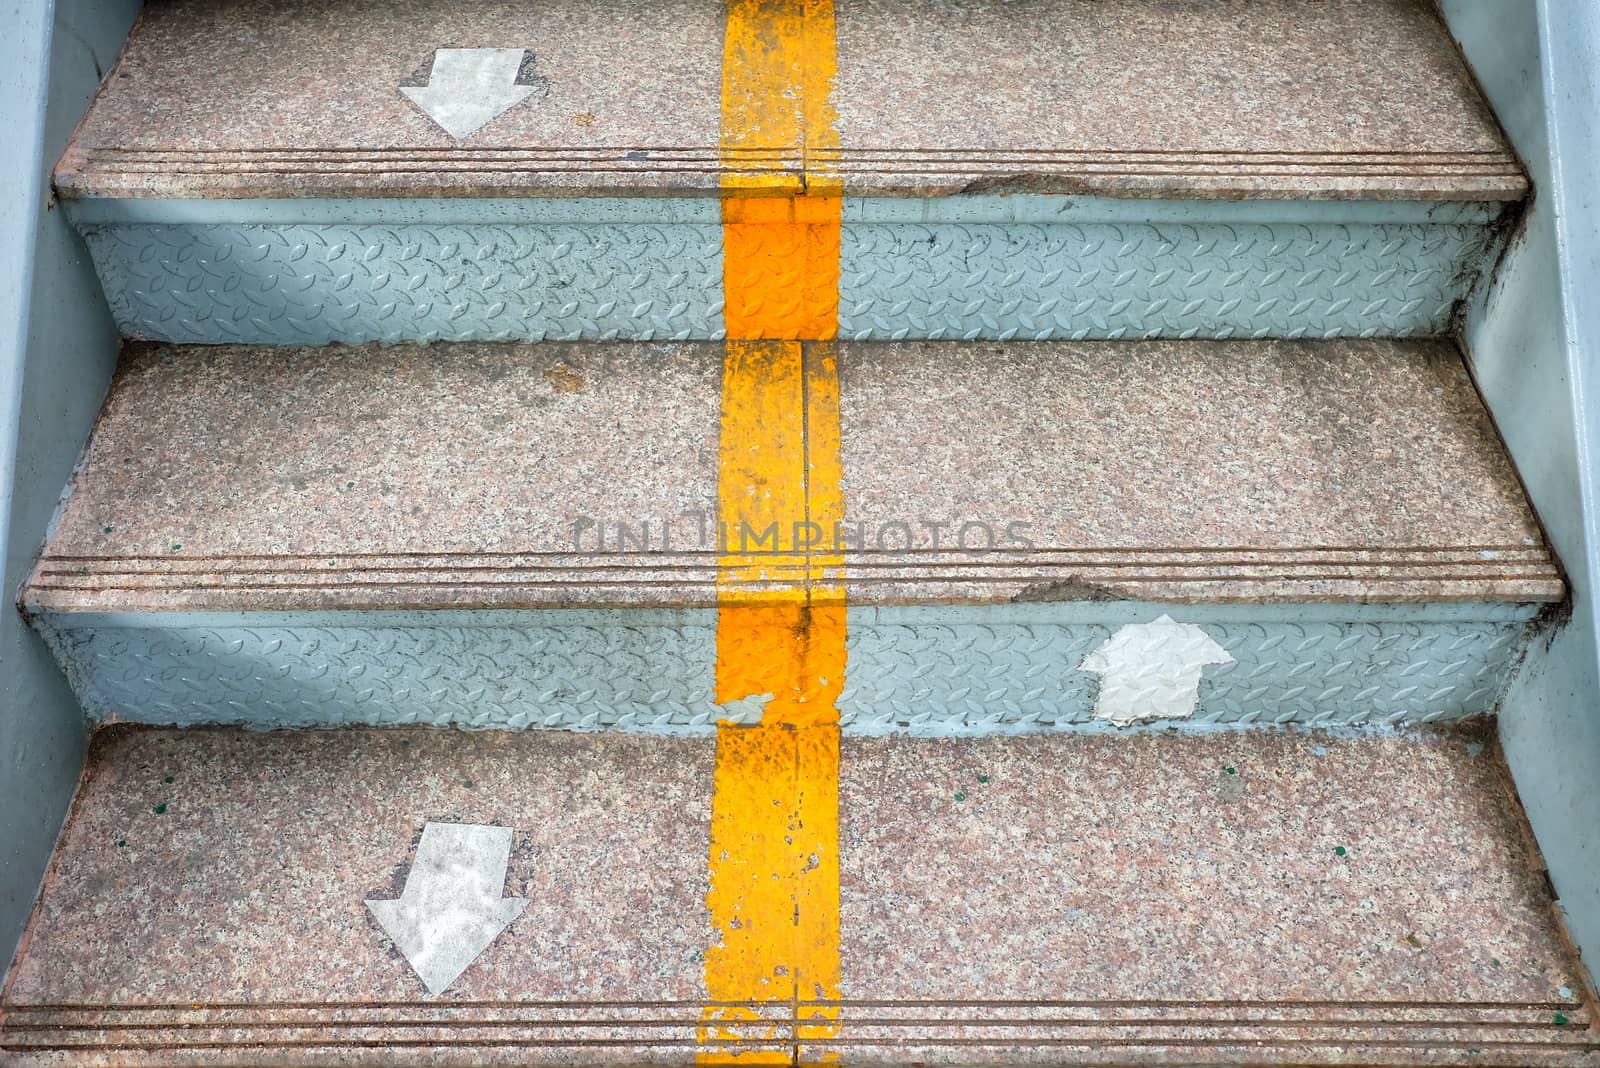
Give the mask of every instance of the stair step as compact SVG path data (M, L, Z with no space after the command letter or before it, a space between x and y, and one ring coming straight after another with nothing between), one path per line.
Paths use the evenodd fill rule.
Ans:
M1522 172L1434 14L1418 0L1304 6L1287 0L1244 0L1185 9L1152 0L1114 5L1068 0L1021 13L997 0L938 7L901 0L842 0L835 6L837 74L831 93L838 173L850 194L922 196L968 191L1083 194L1518 199L1527 189ZM718 5L607 3L555 0L529 11L414 0L370 7L171 0L149 5L112 80L72 143L56 178L62 191L77 197L264 198L717 192L729 150L723 126L724 16ZM534 90L475 133L452 137L400 88L429 81L437 50L467 47L530 50L509 79ZM797 138L738 149L803 189L807 146Z
M837 984L822 1005L784 988L749 1006L750 1026L705 1027L718 935L707 906L713 747L709 740L374 731L260 733L114 728L97 733L86 776L0 1011L0 1044L10 1064L688 1063L741 1045L812 1061L832 1053L847 1063L1325 1064L1592 1065L1600 1061L1592 1011L1491 737L1475 730L1399 735L1312 732L965 740L845 739L839 777ZM435 998L363 902L400 897L427 822L503 826L511 848L490 893L527 900L526 908Z
M839 706L847 730L975 733L1087 725L1098 700L1085 658L1118 632L1216 644L1194 714L1196 722L1413 722L1491 712L1541 605L1562 598L1565 586L1455 348L1439 341L1097 343L821 343L802 346L806 361L836 361L843 519L829 531L804 525L826 509L799 485L768 490L805 507L774 522L719 510L719 404L725 348L707 343L400 346L318 350L134 346L126 356L67 501L22 599L94 717L148 722L313 725L359 722L695 730L760 714L712 702L718 611L759 603L769 587L807 587L812 604L848 604L848 678ZM824 404L813 398L809 467L829 462Z
M1433 11L1419 0L1305 6L1284 0L1179 8L1154 0L1109 5L1077 0L1022 11L998 0L932 7L903 0L839 0L812 67L838 67L831 83L798 91L780 131L736 123L739 38L716 5L635 5L553 0L532 13L414 0L374 7L152 2L60 165L55 182L88 242L113 310L126 336L187 343L315 344L439 340L716 339L724 335L720 196L751 191L844 195L838 331L852 339L1441 335L1495 247L1503 203L1524 197L1528 182ZM461 48L492 50L511 106L479 130L454 137L416 102L422 87L463 79Z

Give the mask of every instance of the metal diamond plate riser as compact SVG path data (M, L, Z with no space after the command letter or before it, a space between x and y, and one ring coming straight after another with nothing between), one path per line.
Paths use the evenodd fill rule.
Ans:
M38 623L92 718L181 725L223 723L267 727L415 724L477 728L692 732L709 730L719 718L754 721L756 707L720 708L713 703L714 613L690 613L657 620L644 613L581 624L544 622L539 612L508 612L502 625L370 625L323 612L289 624L249 626L224 617L211 626L197 616L166 626L160 617L119 617L115 625L61 628L47 619ZM1492 712L1524 645L1527 625L1520 622L1386 620L1379 622L1214 622L1201 624L1235 662L1205 669L1194 724L1405 725ZM990 616L979 621L854 623L850 626L847 682L839 705L844 729L859 734L969 735L1100 728L1092 719L1098 679L1077 665L1118 628L1119 622L1006 622Z
M1040 224L859 224L843 229L840 336L851 339L1055 339L1412 336L1440 334L1467 288L1471 264L1483 255L1484 231L1464 225L1163 224Z
M720 227L714 223L618 221L370 224L91 222L82 226L113 312L125 335L180 343L317 344L445 340L716 339L723 336ZM840 334L850 339L1021 339L1423 336L1442 333L1484 256L1487 228L1472 222L893 222L846 221L842 235Z
M1394 725L1424 723L1492 712L1524 642L1525 624L1399 623L1212 624L1203 629L1231 655L1234 663L1206 667L1192 724ZM1100 679L1077 666L1118 628L1093 624L998 624L882 625L852 631L848 674L840 705L844 726L855 733L874 735L901 733L978 735L1091 725ZM1148 670L1157 674L1166 666L1155 662Z
M417 341L635 339L702 339L722 336L720 227L702 224L314 225L262 226L215 224L86 227L84 232L112 310L123 335L182 343L318 344Z

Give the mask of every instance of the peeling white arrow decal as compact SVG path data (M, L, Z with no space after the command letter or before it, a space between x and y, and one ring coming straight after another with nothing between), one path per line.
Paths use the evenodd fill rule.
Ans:
M505 827L426 822L414 863L398 900L366 900L366 905L433 995L441 994L526 907L526 899L502 897L513 831Z
M400 91L438 125L456 139L464 139L534 93L534 86L516 84L526 50L513 48L435 49L429 82L424 86L400 86Z
M1232 664L1235 658L1198 626L1178 623L1165 614L1150 623L1123 626L1084 658L1078 668L1102 676L1094 716L1122 727L1143 720L1188 718L1198 705L1198 691L1204 666Z

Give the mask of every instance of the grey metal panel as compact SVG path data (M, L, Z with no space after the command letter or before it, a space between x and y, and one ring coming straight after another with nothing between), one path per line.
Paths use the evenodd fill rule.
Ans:
M1278 623L1211 624L1202 628L1230 654L1234 662L1206 669L1191 724L1412 725L1493 712L1503 682L1521 647L1526 628L1513 624L1375 623ZM1078 667L1086 656L1115 632L1115 626L1080 623L986 623L953 621L947 624L881 625L850 629L847 686L840 699L841 723L848 732L875 735L902 733L972 736L1094 726L1096 678ZM1166 665L1153 661L1145 669L1159 674Z
M0 165L0 374L0 541L5 545L0 619L0 968L8 964L34 899L81 768L84 733L83 715L43 646L9 603L26 574L99 404L116 355L118 341L81 242L49 198L48 173L128 32L138 5L132 0L61 0L10 5L0 41L0 125L9 135Z
M721 336L721 230L702 202L619 200L600 207L568 199L522 203L498 200L466 205L437 200L362 202L77 202L72 210L87 237L120 327L126 335L185 343L315 344L379 340L714 339ZM1019 338L1424 336L1441 333L1484 258L1496 209L1489 205L1139 202L1138 207L1097 198L973 196L931 200L848 199L842 241L840 335L851 338Z
M840 291L841 336L853 339L948 338L1020 339L1430 336L1443 331L1485 249L1485 229L1463 224L1219 223L1163 224L1071 222L1044 224L859 224L843 228Z
M197 614L48 617L39 621L91 716L170 724L234 723L260 727L408 724L486 728L618 729L678 733L708 730L718 719L753 720L760 701L726 709L712 703L717 629L713 610L511 611L498 612ZM1416 724L1494 711L1501 684L1521 652L1528 625L1494 605L1481 616L1392 605L1297 614L1292 607L1251 613L1247 607L1064 604L930 609L851 609L841 723L853 733L986 734L1090 727L1097 688L1081 659L1124 623L1170 613L1183 622L1201 624L1235 661L1206 671L1195 723Z
M1592 119L1600 103L1600 9L1589 3L1506 4L1495 0L1442 0L1446 20L1534 179L1536 197L1490 283L1480 287L1464 321L1464 340L1482 392L1569 576L1574 612L1566 627L1531 644L1525 667L1508 688L1498 723L1508 761L1572 933L1593 975L1600 952L1600 607L1600 476L1593 444L1600 439L1600 397L1596 396L1595 338L1600 337L1600 313L1592 299L1600 280L1600 210L1593 176L1600 171L1600 138Z
M141 627L45 631L92 717L178 725L229 723L266 727L418 724L467 728L678 731L709 727L722 712L712 702L716 614L708 609L693 620L612 617L550 626L523 612L499 625L372 626L315 613L296 626L161 626L157 620Z
M652 339L721 337L721 234L718 225L632 223L475 225L420 224L396 226L333 224L254 226L228 224L91 226L84 229L117 322L128 336L189 343L255 343L309 345L374 341Z

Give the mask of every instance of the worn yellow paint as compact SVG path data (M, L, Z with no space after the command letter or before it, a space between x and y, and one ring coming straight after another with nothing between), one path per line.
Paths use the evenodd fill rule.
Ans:
M838 350L833 341L808 344L806 366L808 487L807 504L809 521L822 533L822 544L813 551L808 561L810 580L808 599L812 605L843 605L843 591L836 578L842 562L841 529L845 519L841 437Z
M706 952L707 993L716 1005L707 1014L706 1040L741 1041L741 1047L703 1051L703 1063L789 1061L787 1027L761 1025L764 1002L785 1017L796 1000L838 999L840 982L839 939L838 797L839 733L834 705L844 672L843 606L812 607L801 601L723 607L719 614L719 696L726 700L756 692L774 693L758 726L719 726L713 789L708 907L718 939ZM832 1033L833 1008L811 1005L800 1012L812 1021L795 1038L820 1038Z
M836 1009L810 1005L793 1033L783 1022L799 1001L837 1000L840 986L838 828L839 727L836 706L846 669L844 601L818 581L831 563L834 522L842 517L837 371L833 344L837 329L841 200L837 181L808 162L818 147L831 160L838 143L830 97L835 67L832 3L821 0L728 0L723 69L722 153L725 353L719 464L719 593L716 688L718 702L768 695L759 725L719 725L711 827L709 910L716 940L706 953L705 976L710 1001L702 1033L702 1063L788 1063L800 1056L803 1043L833 1034Z
M833 0L727 0L723 63L721 133L722 187L727 193L753 192L765 194L804 192L837 196L839 185L833 170L840 146L832 90L837 74Z
M715 698L721 703L768 694L759 726L719 725L712 808L709 910L718 941L706 951L705 980L712 1001L702 1039L739 1045L704 1050L702 1063L789 1063L785 1027L762 1024L764 1002L783 1014L796 1000L833 1000L839 996L838 778L839 734L836 704L845 672L845 610L841 597L812 599L831 549L832 516L839 511L836 384L824 394L832 397L831 431L808 441L806 412L816 419L818 380L837 375L830 358L823 366L796 341L729 342L725 356L718 506L732 542L720 556ZM793 1041L831 1035L836 1010L810 1005ZM821 549L799 550L792 532L812 518L831 541ZM781 532L776 550L741 544L739 530L766 530L772 523Z

